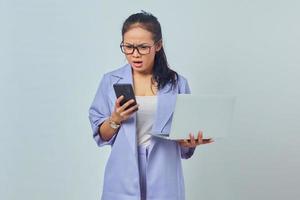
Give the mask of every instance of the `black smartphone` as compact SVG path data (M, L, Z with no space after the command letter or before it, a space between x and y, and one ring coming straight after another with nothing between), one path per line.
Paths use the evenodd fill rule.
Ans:
M115 92L117 98L118 98L123 95L124 97L122 101L120 103L121 106L129 100L134 99L135 102L130 105L130 106L125 109L127 109L135 105L136 105L136 100L132 85L130 84L115 84L113 85Z

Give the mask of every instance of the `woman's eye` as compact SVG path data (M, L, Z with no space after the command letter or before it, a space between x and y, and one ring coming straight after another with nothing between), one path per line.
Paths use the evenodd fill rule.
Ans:
M133 49L133 46L129 45L123 46L127 49Z
M140 46L139 48L143 50L149 49L148 48L148 46Z

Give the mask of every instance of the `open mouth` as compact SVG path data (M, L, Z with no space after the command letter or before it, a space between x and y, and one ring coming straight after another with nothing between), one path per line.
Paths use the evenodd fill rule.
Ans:
M136 67L141 67L143 63L142 61L133 61L133 65Z

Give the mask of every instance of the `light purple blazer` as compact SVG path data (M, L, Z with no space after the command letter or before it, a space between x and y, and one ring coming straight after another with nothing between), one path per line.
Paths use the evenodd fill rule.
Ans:
M140 200L140 194L139 176L137 150L136 125L136 115L123 122L118 132L108 141L103 141L98 133L99 125L105 121L110 116L113 111L116 98L113 87L113 83L128 83L132 84L132 75L131 66L128 64L120 68L105 74L101 81L95 97L89 110L89 117L93 131L93 136L99 147L106 145L111 145L111 152L105 168L104 184L101 200ZM181 158L187 159L193 155L195 148L183 148L178 145L177 142L153 137L150 147L149 152L147 172L147 200L185 200L184 182L181 162ZM183 76L179 75L178 84L172 91L170 83L157 92L158 98L157 109L153 126L152 127L153 132L162 133L169 133L171 124L173 111L175 106L177 93L190 93L188 82Z

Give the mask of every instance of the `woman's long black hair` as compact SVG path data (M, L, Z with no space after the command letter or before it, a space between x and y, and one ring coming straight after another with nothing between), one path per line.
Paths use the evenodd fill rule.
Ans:
M130 30L132 25L137 24L142 28L152 33L154 42L156 43L157 42L162 41L162 33L160 24L156 17L154 16L150 13L143 11L139 13L133 14L127 18L123 24L122 31L122 38L126 32ZM161 47L161 49L157 52L156 53L154 63L153 74L152 79L157 82L157 85L158 89L162 89L166 84L171 83L172 87L172 88L176 86L178 77L177 73L171 69L169 67L165 53L163 47Z

